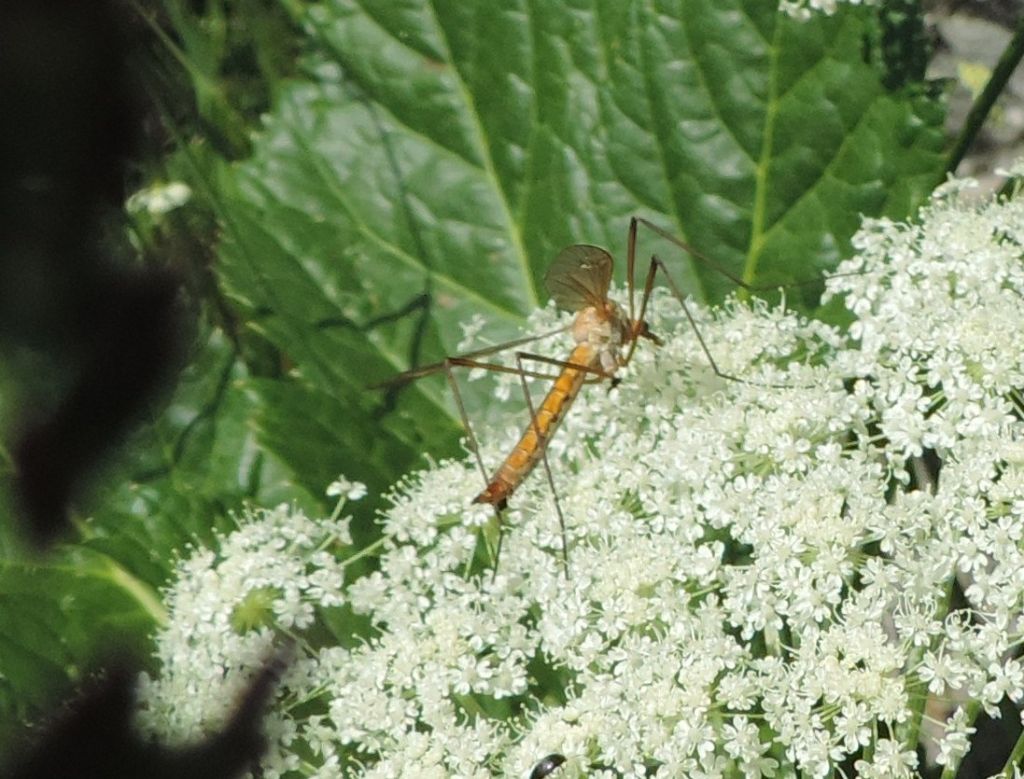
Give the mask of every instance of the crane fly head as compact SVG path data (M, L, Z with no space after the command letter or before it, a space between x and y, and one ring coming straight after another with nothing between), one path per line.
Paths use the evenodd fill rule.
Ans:
M651 331L647 322L642 320L637 320L632 323L631 329L632 339L634 340L642 338L652 341L655 345L659 346L663 345L663 341Z

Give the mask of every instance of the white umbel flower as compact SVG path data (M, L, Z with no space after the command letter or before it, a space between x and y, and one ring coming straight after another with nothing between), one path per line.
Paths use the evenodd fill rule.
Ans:
M954 185L943 189L914 225L869 220L854 242L858 253L829 284L829 294L843 297L856 320L848 335L761 304L696 312L703 337L724 371L745 381L717 378L673 297L656 295L649 322L666 346L640 349L618 388L587 387L549 449L569 542L569 576L562 573L559 530L545 479L534 474L516 493L506 514L500 569L468 577L487 510L470 505L481 480L470 459L442 463L401 483L384 517L379 570L352 583L343 598L372 624L372 636L357 645L310 650L289 690L306 704L286 711L266 774L313 775L524 777L545 754L562 753L564 776L829 776L852 764L860 776L913 777L920 770L915 741L924 701L957 691L988 710L1024 697L1024 671L1012 653L1023 637L1019 615L1024 598L1024 439L1018 388L1024 385L1024 206L1018 199L969 206ZM252 579L274 589L279 624L301 629L310 617L286 579L257 574L266 558L233 584L208 552L196 551L169 600L173 624L161 638L162 676L148 689L151 721L168 732L204 730L211 720L187 698L215 683L185 637L209 625L210 663L222 677L262 659L216 616ZM938 740L939 760L953 767L970 748L971 723L962 705ZM515 441L516 430L479 425L476 432L490 465ZM287 545L263 541L265 556L288 555ZM538 329L556 324L549 309L534 317Z

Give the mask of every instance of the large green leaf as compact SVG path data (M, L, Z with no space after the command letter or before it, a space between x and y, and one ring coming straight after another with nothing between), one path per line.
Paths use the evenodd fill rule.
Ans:
M261 422L265 440L315 490L336 470L356 471L378 489L423 455L456 452L455 413L441 382L383 397L366 390L366 383L453 352L461 336L460 323L483 314L496 338L514 335L525 314L546 300L542 275L558 249L575 241L603 244L616 254L621 281L629 216L638 213L661 224L754 285L812 279L843 256L862 214L906 216L938 176L941 110L906 87L892 94L881 85L883 67L869 61L872 18L862 11L800 24L776 14L774 0L674 0L536 4L493 0L335 0L311 6L304 17L312 47L310 79L284 87L248 162L235 168L223 191L224 243L219 270L225 287L250 320L294 365L292 381L269 392ZM640 241L640 259L658 251L695 298L718 302L734 285L669 244L646 234Z
M258 370L237 351L247 336L227 338L215 327L201 328L193 359L164 413L136 432L122 459L109 467L82 544L29 567L11 558L0 563L0 734L12 733L12 719L37 718L53 683L71 680L110 636L135 642L157 614L156 590L170 571L171 551L229 524L227 514L248 499L267 505L287 498L313 505L339 471L367 482L377 496L424 457L457 453L459 429L448 392L441 379L385 394L365 385L452 352L462 335L460 324L482 314L494 339L516 336L528 313L547 299L541 277L559 248L578 241L605 245L615 254L621 283L629 216L650 217L756 286L814 278L844 255L861 215L908 216L940 175L941 111L911 83L892 93L882 86L885 67L873 61L874 22L864 9L802 24L775 15L775 0L605 0L553 3L477 0L335 0L311 6L282 0L304 24L309 55L308 78L282 86L247 162L223 168L197 153L192 181L212 202L224 229L217 271L243 325L276 349L287 374ZM718 302L734 285L661 239L642 234L638 257L659 253L688 292L701 301Z

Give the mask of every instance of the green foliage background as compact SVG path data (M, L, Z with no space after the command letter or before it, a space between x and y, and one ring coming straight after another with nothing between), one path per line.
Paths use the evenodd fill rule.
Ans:
M182 67L196 107L193 121L182 121L167 90L164 120L178 136L178 149L155 168L152 177L186 180L195 199L168 222L133 225L150 261L183 263L190 273L186 295L195 323L190 362L173 390L97 480L80 510L79 537L46 559L29 563L7 532L0 593L0 742L43 712L54 689L77 679L99 651L126 644L146 652L146 633L163 617L157 597L178 549L231 524L228 514L248 501L266 505L289 499L320 511L324 486L341 472L370 486L359 529L361 544L373 537L372 517L390 484L432 457L458 455L460 430L442 382L423 382L397 393L370 392L365 385L454 351L464 321L482 313L495 340L516 335L529 312L547 300L540 279L556 251L576 241L604 245L616 256L622 281L628 217L638 213L669 229L755 286L814 279L845 256L862 215L908 217L943 175L942 105L918 73L922 46L887 47L887 22L862 8L803 24L776 15L773 0L517 0L331 0L310 5L284 0L270 12L249 1L210 3L203 18L168 0L153 22L164 56L151 73ZM641 236L641 258L658 252L696 300L717 303L734 285L662 240ZM267 113L253 123L253 108L259 94L267 95ZM814 300L793 291L789 300L811 309Z

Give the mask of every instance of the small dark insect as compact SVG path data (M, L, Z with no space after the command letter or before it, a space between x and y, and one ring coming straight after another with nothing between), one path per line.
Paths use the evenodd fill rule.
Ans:
M544 779L550 775L566 762L566 758L560 754L554 753L547 756L537 763L529 775L529 779Z

